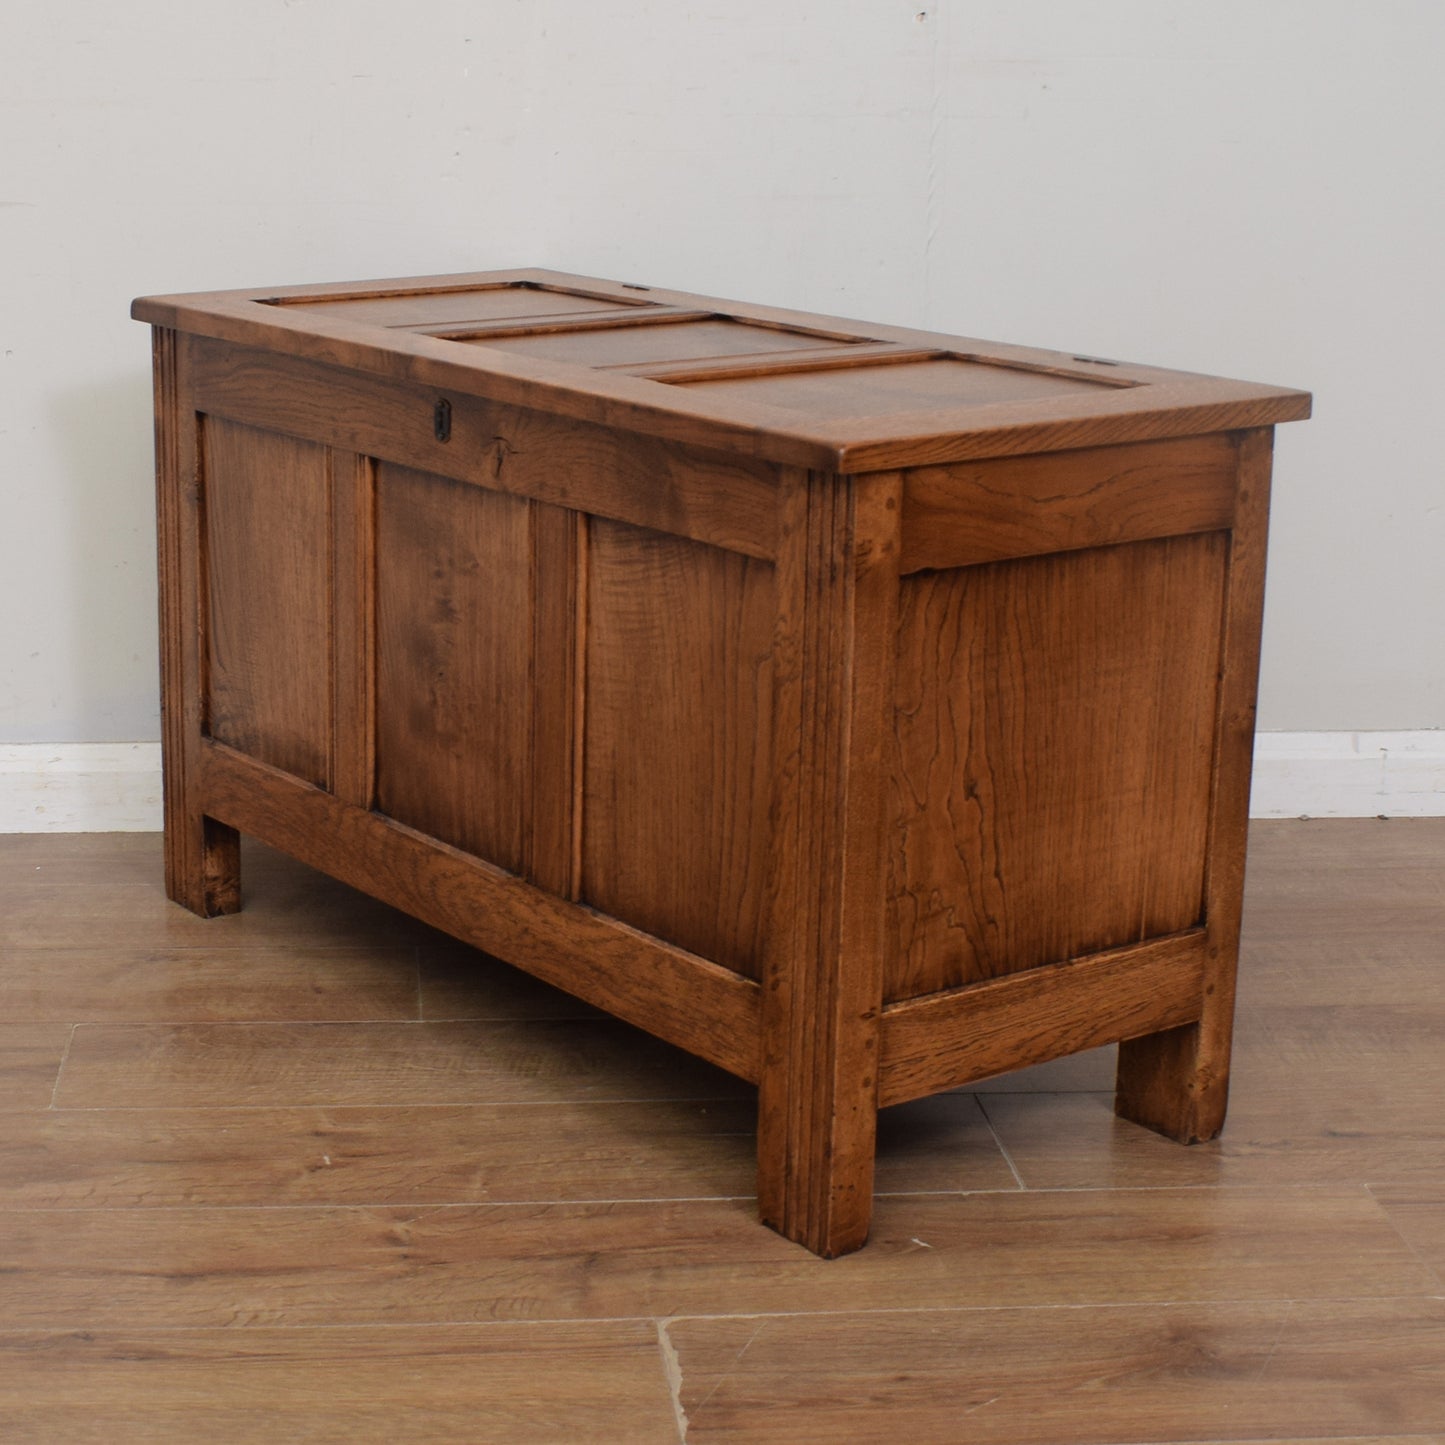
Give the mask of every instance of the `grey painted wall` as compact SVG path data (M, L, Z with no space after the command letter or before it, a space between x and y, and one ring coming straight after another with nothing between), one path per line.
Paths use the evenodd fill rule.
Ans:
M1445 53L1445 9L1434 0L1189 0L862 0L671 3L316 0L24 1L7 9L0 78L0 742L147 739L157 736L148 340L125 312L136 293L537 264L1313 388L1317 419L1279 431L1261 726L1289 730L1430 728L1445 725L1445 532L1440 337L1445 331L1438 56Z

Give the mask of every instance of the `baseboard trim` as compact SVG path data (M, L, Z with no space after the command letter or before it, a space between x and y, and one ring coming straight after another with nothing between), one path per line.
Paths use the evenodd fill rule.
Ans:
M1408 817L1445 816L1445 730L1375 732L1267 732L1256 735L1251 817ZM0 833L159 831L162 819L160 749L159 743L0 745Z
M157 831L162 827L161 756L160 743L85 744L0 744L0 833Z
M1412 817L1445 816L1445 730L1361 732L1264 732L1256 734L1251 817Z

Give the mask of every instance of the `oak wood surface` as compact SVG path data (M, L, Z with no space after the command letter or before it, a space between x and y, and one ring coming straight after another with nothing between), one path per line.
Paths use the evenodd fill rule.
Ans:
M1240 440L1235 527L1229 535L1228 579L1225 591L1217 717L1212 749L1212 772L1205 868L1206 974L1202 1015L1198 1023L1128 1041L1120 1051L1116 1106L1120 1114L1187 1144L1215 1137L1223 1126L1227 1105L1239 941L1264 594L1266 541L1273 437L1269 429L1245 433Z
M772 567L735 554L597 519L590 525L587 559L581 897L597 909L752 978L759 976L768 854L767 815L770 772L771 647L776 600Z
M869 1232L879 1080L878 1030L882 999L884 781L875 761L886 722L896 595L899 478L888 474L835 485L830 477L799 473L789 478L779 573L779 621L775 645L777 753L772 810L775 844L764 972L759 1120L759 1207L763 1221L828 1258L861 1247Z
M1300 392L862 322L536 270L142 298L131 309L136 318L243 346L266 345L325 362L528 407L546 395L549 405L574 418L720 447L786 464L847 473L1026 451L1042 451L1275 424L1309 415L1309 397ZM707 387L681 387L532 357L510 356L341 317L342 308L294 303L345 295L364 308L368 292L384 298L442 297L441 307L463 322L469 293L495 295L501 286L515 286L524 306L561 289L603 301L689 307L742 321L806 328L957 354L964 365L1073 378L1073 388L1058 397L933 411L855 416L841 422L808 418ZM263 304L281 297L291 305Z
M587 624L588 519L584 514L535 502L531 506L530 664L530 762L526 872L531 881L560 896L576 900L581 888L582 793ZM534 585L537 578L550 579L545 588Z
M1109 383L1090 377L1065 377L945 355L914 360L880 359L869 365L812 370L803 359L785 372L722 380L691 380L678 376L673 383L712 398L735 396L810 418L849 419L896 412L905 414L995 403L1014 403L1063 394L1086 393Z
M331 559L330 470L323 446L209 417L201 431L201 468L205 524L206 670L206 729L209 735L320 787L330 786L332 749L330 599Z
M900 572L906 573L932 568L946 568L1229 528L1233 520L1238 443L1227 433L1203 437L910 470L904 479Z
M532 512L527 500L382 463L377 470L376 559L377 632L376 689L376 800L381 813L515 873L522 869L530 823L532 615Z
M371 458L343 451L329 451L331 508L331 596L330 600L332 753L330 771L332 789L342 800L370 808L376 797L376 613L377 519L376 466Z
M507 353L540 356L590 366L636 365L784 352L806 352L835 345L828 338L811 336L804 332L756 326L725 319L708 318L649 325L617 325L564 332L553 330L511 337L483 336L478 343Z
M205 638L205 529L200 482L200 452L191 360L192 339L158 326L152 334L154 428L156 473L160 688L166 890L169 896L203 918L236 912L239 905L239 837L204 814L193 784L205 722L207 676Z
M193 339L195 403L205 412L269 430L300 436L430 473L699 540L757 557L772 557L776 546L776 486L772 469L750 461L746 453L730 455L646 437L635 437L521 407L499 404L445 389L435 391L279 356ZM435 435L434 405L439 398L451 404L450 436L444 442Z
M1201 928L1134 945L891 1004L883 1010L880 1047L881 1104L891 1104L1005 1072L1048 1055L1066 1054L1194 1022L1200 1015L1203 1000L1205 936Z
M757 1078L759 987L752 980L594 912L576 908L489 863L438 845L407 827L352 806L217 744L202 752L201 768L209 805L218 817L304 860L311 859L342 881L348 881L469 943L503 952L521 967L746 1079ZM686 1010L674 1006L680 998L690 999Z
M891 940L884 995L893 1001L1190 928L1200 921L1225 541L1218 533L909 576L902 585L893 720L888 739L893 798L890 868Z
M1188 1095L1223 1110L1238 890L1240 725L1252 706L1269 436L1226 428L1296 414L1308 398L1275 389L722 303L639 286L522 273L141 301L136 314L188 328L158 379L168 626L180 661L167 706L177 717L172 893L202 913L235 906L241 827L760 1085L760 1204L766 1221L825 1256L856 1249L868 1235L877 1105L1141 1033L1121 1054L1120 1108ZM1203 928L1204 979L1196 947L1119 951ZM892 1057L879 1060L880 1016L913 999L892 1021ZM985 454L983 465L897 469ZM1150 1120L1186 1139L1196 1126ZM186 492L191 448L200 498ZM1167 442L1195 424L1212 435Z

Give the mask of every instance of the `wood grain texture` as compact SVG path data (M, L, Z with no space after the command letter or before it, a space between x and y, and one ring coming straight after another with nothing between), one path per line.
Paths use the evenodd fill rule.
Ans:
M934 994L886 1007L882 1015L879 1096L885 1105L986 1078L1049 1057L1085 1050L1118 1040L1195 1022L1203 1004L1205 931L1197 930Z
M899 479L894 474L861 479L799 473L790 480L779 569L779 619L775 646L777 755L772 813L775 844L764 979L763 1054L759 1107L759 1208L763 1221L827 1258L858 1249L869 1235L879 1074L878 1033L882 986L884 788L875 760L891 691L893 619L896 602Z
M525 500L383 463L377 470L377 806L395 820L516 873L523 867L530 808L532 607L531 509Z
M663 1049L639 1050L637 1034L613 1019L416 1022L254 1023L242 1031L230 1024L76 1025L55 1098L56 1108L273 1106L287 1102L300 1105L453 1104L613 1098L736 1098L746 1095L741 1082L696 1059Z
M650 1323L636 1322L383 1328L374 1330L115 1330L100 1332L0 1332L0 1429L10 1441L64 1440L75 1445L189 1445L202 1437L239 1445L266 1445L279 1435L312 1442L469 1442L564 1441L666 1445L677 1440L675 1420Z
M592 367L635 365L788 352L803 352L835 345L830 339L801 332L746 324L720 317L692 320L676 320L658 324L619 324L566 331L552 329L533 335L477 338L479 343L512 354L539 356Z
M486 862L438 845L402 825L355 807L214 744L201 754L205 794L218 816L394 906L477 947L505 952L517 965L748 1080L757 1078L760 990L754 981L588 910L580 910Z
M774 469L741 456L627 433L449 391L435 391L280 356L232 348L195 340L195 390L203 406L216 414L302 436L407 467L690 538L755 557L771 558L776 550L776 481ZM439 396L452 406L451 437L444 443L434 435L433 406Z
M720 1321L682 1320L668 1326L680 1363L689 1442L769 1440L874 1442L967 1440L982 1445L1116 1445L1122 1441L1334 1439L1347 1435L1438 1440L1445 1424L1445 1307L1438 1301L1412 1300L1353 1305L1327 1302L1155 1306L1126 1310L917 1312L879 1327L876 1316L849 1313L822 1320L752 1318Z
M1240 440L1235 527L1230 535L1209 812L1204 916L1208 939L1204 1007L1200 1023L1130 1041L1120 1051L1116 1104L1119 1114L1187 1144L1215 1137L1223 1126L1227 1105L1262 622L1273 433L1269 428L1246 433Z
M385 1203L419 1206L569 1200L753 1199L755 1104L748 1098L584 1100L549 1100L545 1064L536 1087L512 1104L254 1105L206 1107L187 1102L184 1076L164 1106L11 1111L3 1120L5 1171L0 1176L0 1208L117 1208L198 1206L316 1206ZM974 1098L950 1095L889 1111L880 1123L878 1187L883 1194L1014 1188L1013 1174ZM624 1056L614 1062L619 1083L638 1076ZM560 1054L569 1047L565 1031L557 1032Z
M813 369L803 359L786 371L733 379L692 381L677 377L675 383L712 398L735 398L805 415L811 419L846 419L970 407L1084 393L1119 383L1078 373L1070 377L943 354L920 360L893 358L868 365Z
M784 464L847 473L1263 426L1309 416L1310 398L1303 392L890 326L846 320L654 288L644 298L617 282L532 271L380 283L142 298L131 308L134 317L235 345L265 347L352 369L520 406L547 405L575 419L723 449ZM1074 389L1028 401L955 406L939 412L894 411L829 421L730 395L709 396L696 389L661 386L626 376L529 358L475 355L477 349L341 318L304 306L259 304L286 293L299 300L331 294L356 297L492 286L521 279L588 293L612 303L644 300L769 324L864 336L936 352L945 351L1000 369L1073 379Z
M531 685L526 874L532 882L560 896L575 900L580 892L581 793L587 611L588 519L583 514L534 502L531 506L532 549L531 584L532 634L530 645Z
M788 313L537 271L150 300L136 314L188 330L159 386L171 426L168 644L180 659L179 708L196 688L218 720L213 741L182 730L184 898L203 912L217 901L205 880L240 826L761 1086L760 1195L763 1217L826 1255L857 1248L868 1231L877 1102L1146 1031L1163 1065L1140 1071L1126 1048L1120 1095L1217 1091L1227 1064L1240 764L1250 598L1237 557L1257 542L1259 440L1229 430L1307 411L1302 393ZM189 549L211 594L211 693L199 642L186 672ZM199 410L208 429L204 529L185 514L186 426ZM883 1005L898 1005L895 1085L880 1085L879 1034ZM34 900L23 895L14 937L43 933ZM1203 927L1209 955L1201 984L1195 947L1163 942ZM267 596L250 612L240 602L249 577Z
M347 946L317 947L278 940L245 950L244 959L227 960L226 951L166 946L15 949L0 970L0 1018L18 1022L82 1022L243 1020L263 1018L364 1019L416 1018L418 985L415 950L378 940ZM54 906L66 906L61 894Z
M545 1438L554 1407L564 1436L588 1439L584 1398L616 1410L628 1440L643 1430L623 1408L636 1373L630 1352L594 1354L590 1342L620 1319L653 1342L648 1368L678 1391L694 1439L974 1438L1154 1442L1438 1442L1445 1209L1442 1205L1445 978L1439 967L1445 820L1278 820L1253 825L1230 1129L1192 1150L1112 1116L1108 1049L881 1112L877 1183L876 1219L870 1249L826 1264L756 1227L748 1200L750 1101L549 1100L566 1069L519 1070L515 1104L185 1107L206 1047L174 1052L176 1090L162 1107L51 1109L49 1084L0 1102L0 1414L7 1440L189 1438L214 1406L217 1439L248 1438L247 1401L288 1401L284 1420L354 1440L431 1429L426 1390L436 1387L440 1439L475 1438L488 1426L486 1391L521 1439ZM284 1023L310 983L340 1001L350 971L364 997L421 945L425 988L471 1017L519 1018L532 1003L496 981L514 976L248 838L246 913L206 923L164 903L158 884L160 838L134 835L0 837L0 922L8 931L0 983L59 1010L41 1026L18 1023L0 996L0 1054L16 1043L53 1073L75 1014L164 1023L169 977L195 1012L234 1020L223 1058L228 1077L262 1079L279 1035L263 1021L244 1063L251 1018ZM514 1384L481 1337L500 1318L539 1341ZM155 988L94 941L117 933L154 954ZM323 1052L281 1042L282 1070L318 1082ZM269 991L285 947L306 938L297 986ZM622 1080L665 1046L641 1039L606 1065ZM131 1053L148 1090L164 1076L156 1054ZM479 1426L444 1412L477 1401ZM1024 1095L1040 1081L1084 1092ZM193 928L178 949L169 917ZM82 926L90 948L60 946ZM55 966L54 1000L36 992Z
M152 342L157 514L158 587L165 844L164 871L168 896L204 918L237 911L240 903L239 838L204 814L193 783L203 729L205 700L204 529L201 508L196 410L190 382L190 339L156 326Z
M62 1059L72 1031L68 1024L37 1022L8 1022L0 1023L0 1102L0 1110L45 1108L50 1104L57 1081Z
M376 475L372 460L349 452L329 452L332 535L331 621L332 633L332 790L344 800L365 808L373 804L376 785Z
M1228 433L1203 437L913 469L904 478L900 572L943 569L1163 537L1227 529L1233 521L1238 444Z
M567 1199L590 1201L752 1196L754 1108L749 1100L674 1101L666 1099L544 1102L532 1097L523 1104L474 1104L193 1107L180 1106L28 1111L4 1120L6 1171L0 1178L0 1208L311 1207L384 1202L415 1207ZM899 1181L920 1186L959 1180L987 1184L1009 1178L1006 1164L970 1100L971 1127L936 1128L932 1137L961 1147L957 1162L917 1148L894 1159L892 1173Z
M769 1313L1162 1304L1177 1301L1348 1300L1361 1310L1370 1301L1429 1297L1439 1286L1395 1232L1378 1205L1360 1190L1258 1191L1171 1190L898 1196L878 1200L873 1243L844 1265L821 1260L758 1225L744 1201L708 1199L604 1203L532 1202L514 1205L18 1210L0 1212L0 1245L7 1263L6 1317L9 1328L292 1327Z
M201 432L205 536L207 623L206 713L208 734L240 751L323 788L330 785L331 748L330 643L331 571L330 470L326 450L320 445L208 417Z
M898 1000L1186 929L1200 922L1225 543L1218 533L915 576L903 581L893 722L889 738L893 817L889 865L892 938L884 997Z
M582 821L582 899L600 910L754 979L759 976L769 851L768 821L775 591L773 567L698 544L593 519L588 550Z
M284 306L384 326L459 326L476 322L505 322L561 315L581 317L618 310L618 302L569 288L554 288L510 282L489 285L453 287L381 288L377 294L367 295L364 289L349 295L278 296ZM645 315L649 307L639 298L632 310Z

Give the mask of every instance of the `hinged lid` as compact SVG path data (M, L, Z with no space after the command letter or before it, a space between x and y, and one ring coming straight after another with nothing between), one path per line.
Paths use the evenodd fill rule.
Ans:
M131 314L150 323L491 399L821 469L859 471L1230 430L1305 418L1311 398L1300 391L777 309L540 270L525 270L376 282L141 298Z

